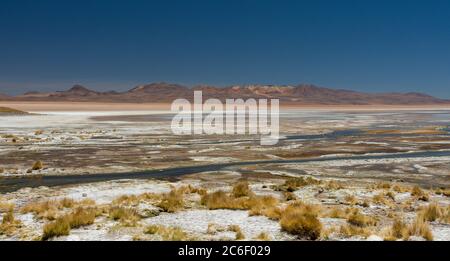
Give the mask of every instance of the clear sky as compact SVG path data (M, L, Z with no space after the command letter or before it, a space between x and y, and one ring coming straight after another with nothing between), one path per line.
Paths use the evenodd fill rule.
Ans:
M78 1L22 0L2 0L0 6L0 92L14 94L32 90L46 91L67 89L76 82L98 90L126 90L138 84L160 81L172 82L190 85L199 84L227 85L251 83L274 84L288 84L309 83L334 88L343 88L370 92L419 91L450 99L450 0L338 0L255 1L212 0L126 1L104 0Z

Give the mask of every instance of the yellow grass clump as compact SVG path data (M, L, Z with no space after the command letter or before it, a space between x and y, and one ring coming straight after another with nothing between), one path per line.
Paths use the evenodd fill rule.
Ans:
M163 196L159 194L151 193L142 193L144 194L136 195L124 195L120 196L112 201L112 205L136 206L140 203L143 202L155 203L161 201L161 200Z
M287 191L283 193L283 194L285 201L290 201L297 200L297 196L292 192L289 192Z
M346 237L359 236L365 237L366 238L372 234L372 232L370 228L366 227L362 227L356 226L349 224L344 224L346 225L341 225L339 228L339 233Z
M313 205L305 204L301 202L296 202L286 207L286 209L282 212L280 221L281 229L291 234L298 235L299 237L314 240L318 239L320 237L322 229L322 225L318 217L318 207Z
M270 241L271 239L271 238L267 233L263 232L262 232L256 236L255 239L255 240L264 241Z
M302 187L304 187L310 185L317 185L321 184L321 181L313 178L311 177L297 177L293 178L290 178L285 181L284 184L276 186L273 188L277 191L284 191L293 192L297 190Z
M325 185L325 188L328 190L337 190L345 188L343 184L340 182L333 180L328 181Z
M60 216L61 216L61 211L65 209L69 209L77 207L95 206L95 201L89 199L85 199L78 202L68 198L64 198L60 200L51 200L36 202L32 202L24 206L21 210L22 213L34 213L37 217L46 219L50 220L54 220Z
M171 213L175 212L183 208L184 208L184 189L173 189L168 193L163 195L163 197L161 201L158 205L163 211Z
M0 224L0 235L4 235L11 236L13 235L17 228L21 227L22 223L18 220L15 219L14 212L14 206L11 206L6 213L4 213L2 220Z
M148 234L155 235L159 235L162 239L164 241L187 241L192 240L192 238L188 236L188 234L178 227L168 227L160 225L151 225L146 228L145 233Z
M37 161L33 164L31 169L34 170L39 170L43 169L43 162L39 160L40 161Z
M232 195L236 198L251 196L253 193L251 190L247 181L240 181L234 185L232 191Z
M3 216L2 220L2 224L4 224L13 223L15 220L14 214L14 210L12 206Z
M421 217L417 217L413 223L408 227L408 237L411 236L415 235L416 236L420 236L429 241L433 240L433 236L430 228L426 221L422 218Z
M450 206L444 207L439 206L436 202L434 202L419 210L418 217L423 219L423 220L431 222L435 221L439 221L445 223L450 223L450 216L449 209L450 211Z
M412 190L411 191L411 195L417 198L418 200L427 201L429 200L429 195L418 186L414 186Z
M96 208L81 208L81 207L68 214L62 216L58 218L54 221L45 225L43 229L43 233L42 240L47 240L54 237L69 235L71 229L91 225L94 223L96 216Z
M53 222L49 223L44 226L43 231L42 240L47 240L56 237L69 235L70 231L70 224L65 220L61 218Z
M238 225L231 225L228 227L228 231L231 231L236 233L235 240L244 240L245 238L245 236L241 229Z
M230 195L223 191L216 191L216 192L204 195L201 200L201 204L212 210L217 209L223 209L246 210L250 210L250 215L262 215L266 211L274 207L278 204L278 200L271 196L258 196L242 197L236 198Z
M109 209L109 217L114 220L116 221L120 221L122 225L129 226L135 226L136 224L140 219L140 218L135 209L123 207L113 207Z
M377 220L375 218L365 215L361 214L357 209L355 211L348 216L347 221L349 224L360 227L373 226L374 226L377 224Z
M334 218L346 219L348 217L349 213L349 209L348 208L344 209L339 207L332 207L328 209L323 211L322 215L323 217Z
M409 237L409 230L407 224L404 223L402 219L396 218L393 223L391 227L389 229L386 236L383 238L387 241L393 241L397 239L402 239L407 240Z

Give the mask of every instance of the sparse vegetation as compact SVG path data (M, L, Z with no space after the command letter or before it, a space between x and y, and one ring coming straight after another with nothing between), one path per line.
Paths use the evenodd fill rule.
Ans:
M339 229L339 233L346 237L359 236L366 238L372 234L372 232L370 228L366 227L362 227L356 226L349 224L344 224L346 225L341 225Z
M435 221L439 221L445 223L450 223L450 214L449 212L450 206L444 207L439 206L436 202L434 202L419 210L418 217L419 218L424 219L422 220L431 222Z
M201 204L204 205L209 209L222 209L251 210L251 215L260 215L264 210L268 209L277 205L278 201L277 199L271 196L258 196L242 197L236 198L230 195L223 191L216 191L216 192L209 194L204 195L201 200Z
M348 214L348 209L344 210L343 208L337 207L332 207L324 212L323 216L326 217L333 218L337 218L346 219L349 213Z
M173 189L168 193L163 195L163 197L161 201L158 205L163 211L171 213L175 212L183 208L184 206L184 193L185 193L183 188L179 189Z
M192 240L192 238L188 236L188 234L178 227L167 227L160 225L151 225L146 228L145 233L148 234L154 235L158 235L165 241L187 241Z
M32 171L39 170L43 169L43 162L41 161L36 161L32 166L32 168L30 169L34 170Z
M247 197L252 195L253 193L251 190L247 181L240 181L234 185L232 191L232 195L236 198L243 197Z
M322 229L322 225L318 218L318 207L313 205L305 204L301 202L296 202L291 204L283 211L281 215L280 224L283 230L291 234L297 235L303 238L314 240L318 239L320 237Z
M256 240L265 241L270 241L271 239L271 238L267 233L263 232L259 233L261 234L257 234L259 235L255 237Z
M42 240L47 240L56 237L69 235L70 231L70 224L65 219L61 218L60 218L55 221L47 224L44 226L43 231Z
M2 224L4 224L13 223L15 220L14 213L14 209L11 207L3 216L2 220Z
M422 218L421 217L417 217L413 223L408 227L408 237L411 236L415 235L416 236L420 236L429 241L433 240L433 236L430 228L426 221Z
M136 224L140 219L139 215L138 215L136 210L132 208L120 207L111 207L109 211L109 217L114 220L116 221L120 221L122 225L129 226L135 226Z
M42 218L50 220L54 220L63 214L61 210L74 208L77 207L81 207L94 206L96 202L90 199L85 199L77 202L71 199L64 198L60 200L52 200L37 202L32 202L24 206L21 210L22 213L34 213L38 218Z
M310 185L317 185L321 184L321 180L315 179L311 177L297 177L295 178L290 178L286 180L284 184L277 186L273 187L277 191L282 191L293 192L297 190L302 187Z
M292 192L289 192L287 191L283 193L283 194L285 201L290 201L297 200L297 199L296 195Z
M241 229L238 225L230 225L228 228L228 230L236 233L235 240L244 240L245 238L245 236Z
M411 192L411 195L415 197L419 200L425 201L429 201L429 195L418 186L414 186Z
M392 225L389 229L385 238L386 241L392 241L398 239L403 239L407 240L409 236L408 226L400 219L398 218L396 219L395 219Z
M340 182L333 180L331 180L326 183L325 188L328 190L337 190L345 188L343 184Z
M14 212L14 206L12 205L3 216L2 221L0 224L0 235L12 235L16 230L18 228L22 225L20 221L15 219Z
M54 237L69 235L71 229L90 225L94 223L96 216L96 208L81 208L81 207L68 214L62 216L58 218L54 221L45 225L43 230L43 234L42 239L47 240Z
M349 224L360 227L373 226L374 226L377 224L377 220L375 218L362 214L356 209L348 216L347 221Z

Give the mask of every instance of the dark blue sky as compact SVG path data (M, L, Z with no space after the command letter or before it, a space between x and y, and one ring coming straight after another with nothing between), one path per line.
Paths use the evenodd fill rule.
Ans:
M2 0L0 4L0 92L14 94L30 90L62 90L79 83L98 90L126 90L138 84L159 81L187 84L209 84L224 85L246 83L285 84L310 83L333 88L343 88L373 92L400 91L419 91L450 99L450 0L400 0L363 0L253 1L186 0L172 1L134 1L94 0L90 1Z

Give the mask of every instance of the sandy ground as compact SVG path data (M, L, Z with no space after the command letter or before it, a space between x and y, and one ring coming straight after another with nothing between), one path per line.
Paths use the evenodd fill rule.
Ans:
M283 111L282 130L284 137L299 135L298 138L284 140L276 147L260 146L248 137L234 136L198 136L178 137L171 134L167 122L148 120L147 114L166 114L167 104L24 103L0 104L0 105L40 113L36 115L0 117L0 165L2 178L33 178L48 175L123 173L132 171L159 170L167 168L247 161L316 158L373 154L380 155L392 153L430 150L449 151L449 135L438 131L448 129L449 121L448 111L432 107L423 108L413 107L404 108L390 107L385 113L370 107L371 112L354 113L350 107L333 107L317 109L310 107L287 109ZM175 187L190 185L213 193L218 190L229 192L239 180L248 180L254 194L273 196L280 200L280 207L290 204L283 193L275 188L291 177L311 177L321 180L321 184L311 184L297 189L291 194L307 204L317 204L323 207L355 208L366 214L379 219L379 224L366 235L343 235L338 231L331 232L320 240L383 240L383 230L391 226L395 216L402 216L408 224L412 223L420 209L436 202L443 208L449 208L450 198L436 192L436 188L448 189L450 160L448 156L428 157L409 159L399 158L363 160L352 159L305 163L274 164L255 164L247 166L234 166L218 171L208 171L180 177L174 180L122 180L65 186L26 188L0 195L0 219L7 215L7 204L13 204L15 217L19 221L4 229L6 233L0 235L0 240L36 240L41 238L44 226L55 221L22 211L27 204L67 198L75 200L93 199L99 208L114 206L114 200L123 195L139 195L145 193L165 194ZM157 215L144 217L132 226L127 226L103 213L96 218L94 224L72 229L69 235L54 238L54 240L161 240L156 236L144 233L145 228L153 224L179 228L199 240L235 240L236 233L226 230L211 234L207 230L211 223L226 227L232 225L240 226L246 240L252 240L260 233L267 233L272 240L304 240L281 229L279 222L260 215L250 215L248 210L217 209L211 211L201 204L200 194L186 194L184 207L174 213L162 212L157 202L144 201L124 206L137 211L156 210ZM435 240L450 240L450 224L437 220L428 223ZM348 224L346 219L323 216L320 220L326 230ZM434 184L425 191L430 197L425 202L412 194L411 187L417 184ZM361 129L365 135L347 135L325 138L320 135L348 129ZM378 136L363 131L378 129L393 129L394 135ZM44 168L37 170L29 170L36 160L43 160ZM343 187L331 188L326 184L336 180L343 183ZM372 188L381 182L390 182L390 188ZM394 184L409 188L405 191L394 191ZM373 198L381 194L383 204ZM73 210L62 208L60 215ZM423 240L423 238L412 236L409 240ZM101 121L92 117L109 116ZM137 115L137 119L131 121L127 118ZM407 128L408 132L394 130ZM349 202L349 197L354 197L354 202ZM336 109L342 112L330 112Z

